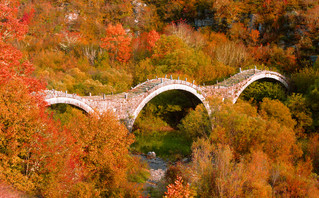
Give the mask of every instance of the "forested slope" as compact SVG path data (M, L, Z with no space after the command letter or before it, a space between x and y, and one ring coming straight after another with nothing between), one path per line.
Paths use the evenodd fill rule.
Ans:
M186 138L179 142L187 141L186 155L192 156L192 161L188 164L172 166L165 179L164 184L176 183L162 190L169 197L176 197L178 193L201 197L241 197L246 196L261 197L309 197L318 195L319 151L319 51L319 2L315 0L228 0L172 0L126 0L122 1L94 0L0 0L0 180L31 196L68 197L138 197L147 174L143 164L129 153L136 134L138 141L146 141L138 135L162 129L166 134ZM291 88L288 93L278 85L271 82L257 82L248 87L241 98L250 101L236 104L221 103L216 98L210 101L213 114L210 121L202 107L191 107L186 101L174 101L176 93L163 95L146 106L135 126L135 133L131 135L111 114L87 116L78 110L67 107L56 107L62 114L52 113L46 106L40 92L45 89L53 89L81 95L97 95L123 92L148 79L167 75L194 80L198 84L213 84L243 69L256 67L260 69L269 69L277 71L290 78Z

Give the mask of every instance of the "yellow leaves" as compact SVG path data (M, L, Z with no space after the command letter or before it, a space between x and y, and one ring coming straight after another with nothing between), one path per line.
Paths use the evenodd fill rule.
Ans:
M161 35L161 37L156 43L154 49L154 54L152 55L152 59L155 59L159 61L167 55L174 52L176 50L184 47L185 49L185 45L181 39L176 36L171 36Z
M77 139L83 153L81 153L81 160L87 172L85 176L88 182L94 182L97 186L96 188L100 190L106 189L111 193L117 189L125 189L125 185L128 181L126 179L127 169L131 159L129 156L128 148L131 143L133 143L134 139L133 135L128 133L128 132L124 125L120 124L118 120L110 112L106 112L99 115L93 115L89 117L74 117L74 120L70 121L68 125L74 135Z
M274 119L279 123L289 128L293 129L296 123L295 120L292 119L291 116L290 110L282 103L278 100L271 100L268 98L264 98L263 101L260 106L260 114L266 119Z
M190 112L186 117L182 119L181 123L178 126L179 130L181 130L185 135L186 136L191 139L194 139L198 137L207 137L211 129L211 126L209 118L206 110L204 106L202 105L198 105L195 110Z
M249 105L245 103L238 103L234 106L225 104L221 109L214 112L213 117L214 115L213 124L214 128L211 134L211 138L219 143L228 144L234 149L235 158L239 159L241 155L245 155L255 150L260 150L267 154L270 159L276 161L284 161L289 162L300 157L302 155L302 151L296 143L296 139L294 129L295 121L291 118L290 113L288 108L278 101L272 101L268 99L264 99L264 101L261 105L260 110L261 115L257 114L255 107L249 107Z

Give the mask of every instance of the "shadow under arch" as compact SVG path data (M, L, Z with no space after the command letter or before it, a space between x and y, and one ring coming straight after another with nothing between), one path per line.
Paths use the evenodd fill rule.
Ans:
M263 80L267 80L268 79L272 81L275 81L281 83L288 91L289 89L289 85L288 81L286 77L276 72L266 72L268 73L264 73L261 75L255 75L250 78L248 82L246 82L244 86L240 88L238 92L236 94L233 100L233 104L235 104L240 96L248 86L257 81Z
M83 102L79 100L71 98L63 97L59 97L57 98L53 98L47 99L45 100L49 106L56 104L68 104L76 107L80 109L89 114L94 113L94 111L90 106Z
M180 84L171 84L159 88L153 91L142 100L134 111L132 115L131 114L130 122L128 126L129 131L132 131L135 121L139 114L145 106L148 103L154 98L162 93L172 90L179 90L184 91L189 93L198 99L205 107L209 115L210 115L210 108L208 102L206 101L204 96L200 93L199 89L195 89L194 87L188 85Z

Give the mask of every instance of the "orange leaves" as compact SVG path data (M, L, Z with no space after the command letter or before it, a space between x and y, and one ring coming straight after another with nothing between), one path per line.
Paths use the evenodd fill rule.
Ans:
M305 13L305 17L306 23L310 30L314 32L316 32L319 25L319 5L314 5L312 8L308 9Z
M80 161L83 165L85 174L84 177L88 183L93 183L96 185L95 190L102 193L105 196L115 193L119 188L124 192L126 187L129 183L126 178L127 170L129 166L130 160L128 148L131 143L133 143L134 139L133 135L129 134L125 126L120 124L118 120L111 113L107 112L100 115L93 115L89 117L81 115L77 115L69 122L67 127L69 128L72 134L77 140L77 144L80 148ZM107 188L107 192L103 191Z
M179 176L177 176L177 178L174 183L175 184L169 184L167 187L167 192L165 192L165 198L192 198L191 192L190 189L189 184L183 185L183 181L181 177Z
M229 144L234 150L235 158L237 159L241 156L245 155L253 150L260 150L267 154L270 159L276 161L285 161L289 162L300 157L302 153L296 142L296 138L293 129L295 122L292 118L288 108L278 101L272 101L268 99L265 99L261 105L259 115L251 112L255 111L254 107L250 107L244 103L237 103L235 107L231 107L226 104L223 109L215 114L217 119L212 123L215 127L213 133L218 135L212 137L216 141L222 143Z
M250 47L249 49L252 54L252 55L257 62L264 64L271 67L275 67L279 69L280 71L289 72L293 72L297 70L300 66L297 63L297 58L295 54L295 49L291 47L284 49L281 48L276 45L272 45L268 44L269 45L265 46L262 45L254 47Z
M258 41L260 34L258 30L253 30L255 29L251 30L250 35L249 35L253 43L256 44Z
M109 53L113 60L117 60L121 62L126 62L130 59L132 50L131 47L131 40L132 40L127 34L123 28L121 24L117 24L114 26L110 24L109 24L107 28L106 29L106 37L101 39L102 42L101 47L107 50L108 50Z
M272 100L268 98L264 98L262 103L260 105L260 113L263 118L267 120L267 119L270 120L274 119L275 120L283 126L287 126L289 128L293 129L296 123L295 120L292 119L290 111L285 105L278 100Z
M247 35L247 31L248 31L246 27L245 27L243 23L241 23L237 22L237 23L232 24L231 29L229 31L229 35L233 40L244 39Z
M151 51L158 39L159 41L160 37L159 33L154 30L153 30L151 31L148 33L147 32L146 39L147 44L146 49L150 51Z
M310 156L311 157L313 161L313 165L314 169L317 174L319 173L319 134L314 134L316 135L312 135L314 136L310 138L309 148L308 148Z
M153 52L153 48L155 47L156 43L160 38L160 37L159 33L154 30L153 30L149 32L143 32L138 38L134 39L133 44L135 59L137 59L144 58L145 56L149 57Z
M242 23L237 22L239 23L234 23L228 33L232 40L238 41L242 41L247 44L250 44L254 46L258 43L260 35L260 33L258 30L254 29L248 28Z
M270 165L268 157L266 154L260 151L253 151L250 162L247 163L247 173L246 171L247 177L247 192L246 193L253 197L271 197L271 193L272 189L270 185L267 180L270 176Z

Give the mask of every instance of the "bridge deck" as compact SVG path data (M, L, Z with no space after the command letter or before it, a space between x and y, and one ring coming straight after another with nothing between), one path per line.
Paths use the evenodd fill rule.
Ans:
M247 70L240 72L242 73L238 73L231 77L223 81L218 84L220 86L228 87L233 86L233 85L243 81L248 78L254 75L259 72L260 72L260 70L250 69L251 70Z
M162 83L161 79L151 79L153 80L149 80L143 83L138 85L128 92L131 94L138 95L152 89L153 88L158 85ZM167 80L168 79L163 79L163 82Z

